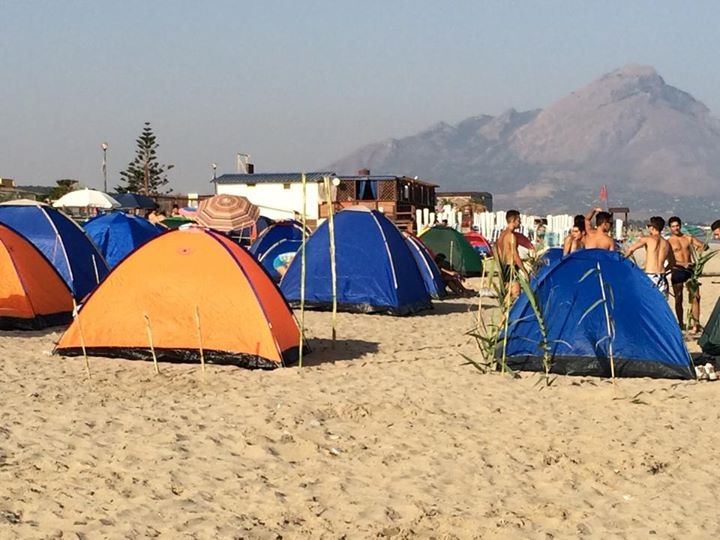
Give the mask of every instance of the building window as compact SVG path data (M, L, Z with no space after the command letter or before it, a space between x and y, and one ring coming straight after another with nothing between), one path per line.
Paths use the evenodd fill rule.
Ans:
M257 186L256 185L256 183L248 183L247 186L248 188L253 187Z
M291 189L291 184L289 183L283 183L283 188L284 190L288 190Z

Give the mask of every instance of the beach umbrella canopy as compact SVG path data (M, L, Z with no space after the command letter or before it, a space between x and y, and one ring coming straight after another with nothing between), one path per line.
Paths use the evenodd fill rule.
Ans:
M149 196L133 193L122 193L120 194L113 194L113 196L120 204L120 208L127 209L152 209L157 206L156 202Z
M254 224L260 214L259 208L244 197L234 195L222 194L210 197L200 202L196 218L197 223L206 227L220 231L226 232L239 230Z
M54 207L59 208L66 207L85 208L89 207L106 209L117 208L121 206L118 201L106 193L88 188L83 189L70 192L63 196L53 203Z
M518 247L523 247L529 250L534 250L534 246L531 240L526 236L519 232L515 231L514 233Z

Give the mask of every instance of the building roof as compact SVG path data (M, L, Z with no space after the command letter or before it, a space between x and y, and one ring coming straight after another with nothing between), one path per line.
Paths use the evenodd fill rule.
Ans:
M302 172L291 172L289 173L264 173L242 174L224 174L213 180L216 184L248 184L271 183L302 183ZM331 177L336 176L334 172L313 172L305 173L306 178L306 182L310 183L323 181L323 177L329 176Z
M216 184L240 184L283 183L298 183L302 182L302 173L298 172L292 172L288 173L264 173L242 174L224 174L213 180ZM373 175L365 176L351 175L353 176L339 175L331 171L313 172L305 173L307 183L317 183L322 182L324 177L337 177L345 181L358 181L367 180L376 181L401 179L422 185L437 187L437 185L424 181L405 176L391 175Z
M415 178L403 175L340 175L338 176L341 180L350 181L356 181L369 180L373 181L394 180L401 179L415 184L433 187L438 187L438 185L424 180L419 180L416 176Z
M488 192L478 191L459 191L455 192L438 192L436 196L443 197L463 197L482 196L486 197L488 196L492 197L492 193Z

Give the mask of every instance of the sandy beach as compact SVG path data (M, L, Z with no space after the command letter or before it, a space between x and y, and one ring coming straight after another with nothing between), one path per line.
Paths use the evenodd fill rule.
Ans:
M718 431L720 383L639 379L609 380L558 376L549 388L540 383L538 374L522 373L519 378L482 373L466 363L461 354L480 357L473 339L466 334L476 323L478 299L454 299L439 303L431 314L406 318L339 313L337 347L331 349L330 313L307 312L307 333L313 353L306 357L307 366L266 372L216 366L161 364L161 375L154 374L152 363L90 358L91 379L87 380L83 360L50 355L60 331L37 333L4 332L0 337L0 538L571 538L708 538L720 535L720 522L716 516ZM703 278L703 323L720 293L720 278ZM483 298L487 314L497 303ZM688 342L691 351L699 351L694 339Z

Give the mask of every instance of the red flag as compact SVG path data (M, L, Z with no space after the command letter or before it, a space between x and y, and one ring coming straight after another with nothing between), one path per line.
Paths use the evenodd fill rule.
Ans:
M607 187L606 185L602 185L600 191L600 201L606 202L607 200Z

